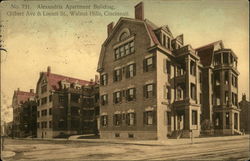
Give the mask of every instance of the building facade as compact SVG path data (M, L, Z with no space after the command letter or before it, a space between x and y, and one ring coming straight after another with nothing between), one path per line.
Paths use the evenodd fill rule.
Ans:
M19 89L15 91L14 90L13 100L12 98L13 116L13 136L16 137L36 137L36 110L37 106L35 100L35 94L33 89L29 90L31 91L29 92L20 91Z
M37 83L37 89L36 87L38 108L37 109L37 134L38 138L66 137L73 134L98 133L97 124L97 120L99 112L99 88L97 82L92 80L88 81L78 79L64 76L52 73L50 67L48 67L46 72L40 73L40 77Z
M250 114L250 102L246 99L246 95L244 94L243 93L242 99L239 103L240 109L241 109L240 118L240 130L241 128L243 132L244 131L248 133L249 133L250 129L250 116L249 118Z
M214 122L214 110L221 115L229 114L231 124L238 113L236 96L237 92L237 87L228 86L226 91L222 85L221 90L228 92L228 96L227 101L234 100L235 105L227 108L223 105L218 111L212 103L213 94L215 89L211 83L214 78L211 72L228 70L229 78L232 78L231 73L234 73L234 84L238 74L236 68L228 64L222 68L218 66L214 67L207 67L210 73L204 74L207 69L204 66L204 60L207 55L202 53L206 53L203 48L193 49L191 45L185 45L183 35L174 36L167 25L159 27L150 21L144 18L144 10L143 1L135 6L135 19L121 17L118 21L115 26L113 22L107 26L107 31L108 35L102 46L97 69L100 74L100 134L101 138L124 138L147 139L164 139L170 137L181 137L200 136L201 120L207 118ZM217 54L226 52L222 46L220 50L216 50ZM207 99L206 94L210 90L208 102L202 101ZM210 51L209 56L213 55L215 51ZM233 60L238 58L232 53ZM231 92L234 92L234 97L231 96ZM209 87L204 87L208 83ZM229 49L228 53L233 52ZM224 95L221 96L224 101ZM223 129L225 127L219 126Z

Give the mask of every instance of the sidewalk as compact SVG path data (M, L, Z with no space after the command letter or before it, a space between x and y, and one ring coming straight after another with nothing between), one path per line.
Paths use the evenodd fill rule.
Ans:
M16 153L12 151L2 151L1 154L2 152L2 157L1 155L2 159L6 158L9 158L15 156Z
M43 140L50 141L48 140L55 141L62 141L73 142L100 143L119 144L124 144L143 145L154 146L173 145L180 145L191 144L191 139L189 138L172 139L160 140L132 140L112 139L77 139L82 135L76 135L78 136L73 136L69 138L71 139L61 139L43 138L44 139L37 138L33 138L33 140ZM214 137L194 138L193 140L193 144L209 143L214 142L221 141L238 140L246 139L248 142L249 138L249 135L244 135L240 136L222 136Z

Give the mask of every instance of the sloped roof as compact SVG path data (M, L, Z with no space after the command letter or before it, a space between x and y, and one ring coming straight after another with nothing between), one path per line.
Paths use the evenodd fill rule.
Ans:
M49 73L49 75L46 71L45 73L47 76L48 82L49 84L54 90L59 89L59 85L60 81L65 80L67 82L72 83L76 83L76 82L81 85L94 84L96 83L94 82L92 82L84 80L79 79L66 76L56 74L52 73Z
M210 66L212 62L214 49L215 49L215 45L219 43L223 43L222 42L221 40L217 41L216 41L206 45L199 47L195 49L197 51L199 58L200 56L200 61L202 65L206 66Z
M28 101L28 100L30 97L34 97L35 95L35 93L33 93L22 91L17 91L19 90L15 91L15 95L18 102L18 103Z
M156 35L155 34L154 30L160 27L158 27L158 26L154 24L150 21L146 19L145 20L133 19L134 18L121 17L115 25L113 29L109 35L104 42L102 46L102 47L99 58L97 69L97 72L100 68L101 70L103 60L104 58L105 48L106 44L113 36L113 35L116 31L118 27L121 23L121 21L131 21L144 23L145 26L147 31L148 31L148 35L152 41L154 43L151 45L159 45L160 43Z

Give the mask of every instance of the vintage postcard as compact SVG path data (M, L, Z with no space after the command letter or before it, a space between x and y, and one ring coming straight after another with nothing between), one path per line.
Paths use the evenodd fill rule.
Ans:
M1 92L1 160L7 160L154 160L249 160L250 107L249 90L249 2L244 0L85 0L0 0L0 12Z

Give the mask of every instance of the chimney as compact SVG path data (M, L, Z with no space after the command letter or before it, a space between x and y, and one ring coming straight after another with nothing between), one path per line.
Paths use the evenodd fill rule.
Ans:
M51 71L51 67L49 65L47 68L47 75L50 75Z
M97 75L95 75L95 82L98 83L99 81L99 76Z
M135 19L142 20L144 20L144 4L145 3L142 2L138 3L135 7Z
M242 96L242 100L245 101L246 101L246 96L245 92Z
M34 93L34 89L30 89L30 93Z
M107 31L108 37L110 35L113 29L114 23L115 22L111 22L111 23L107 25Z

